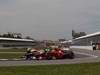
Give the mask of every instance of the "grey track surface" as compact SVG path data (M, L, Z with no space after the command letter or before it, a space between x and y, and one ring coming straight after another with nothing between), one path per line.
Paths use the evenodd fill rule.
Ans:
M100 51L99 50L95 51L86 50L78 49L72 49L75 53L75 59L70 59L56 60L37 60L27 61L23 60L17 61L13 60L15 61L8 60L10 61L0 61L0 66L17 66L30 65L44 65L57 64L70 64L83 63L97 62L100 62ZM96 57L97 56L99 57Z

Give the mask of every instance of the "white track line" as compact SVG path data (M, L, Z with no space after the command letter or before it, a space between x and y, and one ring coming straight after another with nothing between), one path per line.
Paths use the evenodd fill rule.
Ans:
M75 53L85 55L90 56L95 58L99 57L98 56L91 54L85 53L77 52L73 52Z

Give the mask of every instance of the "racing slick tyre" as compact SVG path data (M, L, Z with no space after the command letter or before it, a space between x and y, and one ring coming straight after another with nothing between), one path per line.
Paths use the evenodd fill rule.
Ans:
M47 59L48 60L52 60L52 56L47 56L46 60Z
M73 52L71 51L66 51L63 57L64 59L68 58L69 59L73 59L75 56Z

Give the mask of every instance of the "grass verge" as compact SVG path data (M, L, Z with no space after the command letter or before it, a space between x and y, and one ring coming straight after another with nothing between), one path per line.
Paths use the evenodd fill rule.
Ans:
M21 58L24 54L25 53L0 53L0 59L10 59L17 58Z
M27 49L25 48L12 48L8 49L0 49L0 52L26 52Z
M0 49L0 59L6 59L19 58L23 56L25 54L26 50L25 48L11 48L9 49Z
M26 66L12 67L0 67L0 75L100 75L100 63L89 63L87 64L77 64L63 65L46 65L42 66L44 65L38 66Z

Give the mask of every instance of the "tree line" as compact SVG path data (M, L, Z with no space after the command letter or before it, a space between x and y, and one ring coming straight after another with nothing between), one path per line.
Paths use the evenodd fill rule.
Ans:
M28 39L35 40L29 36L27 36L23 38L22 34L21 33L17 33L7 32L8 33L0 34L0 37L8 38L12 38L21 39Z
M77 32L74 30L72 30L72 37L73 39L83 36L87 35L86 34L85 32Z

